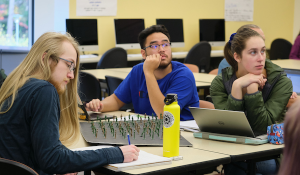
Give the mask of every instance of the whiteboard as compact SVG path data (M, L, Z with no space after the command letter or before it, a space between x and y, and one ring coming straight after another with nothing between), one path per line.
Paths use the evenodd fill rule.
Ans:
M76 15L79 16L116 16L117 10L117 0L76 0Z
M225 21L253 21L253 12L254 0L225 0Z

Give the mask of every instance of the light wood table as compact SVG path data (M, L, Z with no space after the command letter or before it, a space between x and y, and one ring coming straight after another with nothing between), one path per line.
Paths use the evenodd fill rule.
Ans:
M120 72L129 73L132 69L132 67L129 67L125 68L110 68L106 70L108 70Z
M216 76L216 75L209 74L205 73L193 73L194 77L195 77L195 81L211 83L212 81ZM130 72L132 68L113 68L111 69L106 69L109 70L120 72L128 73Z
M80 63L97 63L100 59L103 56L101 55L97 56L89 57L81 57L80 59ZM172 52L172 57L174 60L179 59L185 58L187 56L188 52L186 51L182 52ZM141 54L127 54L127 60L130 61L138 61L143 59ZM223 50L211 50L211 58L216 57L224 57L224 55Z
M196 81L196 87L201 89L208 88L211 86L211 83L205 82Z
M296 69L300 70L300 60L290 59L285 59L283 60L271 60L272 62L273 63L281 67L281 68L292 69Z
M97 69L81 70L81 71L89 73L93 75L97 78L100 79L105 80L105 75L113 76L118 77L124 79L125 79L129 72L130 72L132 68L112 68L110 69ZM205 73L193 73L196 82L202 82L211 83L212 81L216 76L216 75L209 74Z
M194 137L192 132L182 132L182 136L186 138L189 142L193 144L193 147L198 149L220 153L229 155L236 161L244 160L249 159L249 157L253 158L267 156L271 154L281 154L283 147L284 149L284 145L263 144L261 145L251 145L239 144L227 142L218 141L205 139L199 139Z
M96 78L101 80L105 80L105 77L106 75L111 76L117 77L123 79L125 79L127 77L128 73L124 72L117 71L106 69L91 69L87 70L82 70L80 71L85 72L91 74L96 77Z
M200 82L204 82L211 83L216 76L216 75L209 74L205 73L193 73L195 78L196 83L197 81Z
M175 174L187 172L194 170L202 171L204 173L206 169L213 168L221 164L225 164L230 163L230 158L228 155L220 154L202 150L186 147L180 147L179 149L180 155L182 155L184 160L172 161L172 164L166 165L156 166L139 169L128 170L123 172L130 174L165 174ZM142 150L156 155L163 156L163 147L138 147Z
M192 148L194 147L180 147L179 151L181 156L183 156L183 160L173 161L172 164L156 166L137 169L129 170L122 172L116 172L109 170L105 168L100 168L96 170L100 172L106 174L145 174L149 175L151 174L155 175L160 174L174 174L183 173L191 171L196 171L201 174L205 173L209 173L213 171L218 165L222 164L226 164L230 163L230 155L221 154L203 150ZM149 153L161 156L163 155L163 147L139 147L140 149ZM68 147L71 149L76 148L87 147L91 145L86 142L82 136L81 136L78 142L73 145ZM107 112L107 114L119 116L121 115L125 116L132 113L125 112L121 111L116 111L114 112ZM88 122L86 121L80 121L83 122Z
M191 143L192 143L194 148L201 150L209 151L222 154L229 155L231 158L231 162L235 162L247 160L248 166L249 174L255 174L255 162L265 160L277 158L282 152L284 147L284 145L263 144L261 145L251 145L239 144L227 142L212 140L196 138L194 137L192 132L181 132L182 136Z
M128 74L130 72L131 68L118 68L120 69L119 71L115 69L98 69L82 70L82 72L90 73L98 79L103 80L105 81L105 77L106 75L116 77L123 79L125 79ZM195 76L202 80L203 81L196 81L196 87L199 88L209 88L211 84L212 83L208 81L212 81L213 77L215 77L215 75L206 74L202 73L194 73ZM127 70L128 72L126 72ZM121 71L122 70L124 71Z

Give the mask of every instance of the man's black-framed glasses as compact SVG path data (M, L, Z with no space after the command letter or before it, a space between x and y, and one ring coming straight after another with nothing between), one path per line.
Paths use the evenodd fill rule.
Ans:
M166 43L162 44L158 45L160 44L156 44L150 45L142 49L145 50L146 48L150 48L149 47L155 50L157 50L161 45L163 48L167 48L171 46L171 43Z
M68 63L67 66L68 66L70 71L72 72L73 71L74 72L76 68L74 62L72 61L61 58L60 59L65 61L71 63L70 66Z

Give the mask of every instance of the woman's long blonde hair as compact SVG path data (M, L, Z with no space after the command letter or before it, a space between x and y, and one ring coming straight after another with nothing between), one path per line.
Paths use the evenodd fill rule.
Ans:
M80 128L78 119L77 94L78 75L79 67L79 53L78 44L76 40L68 33L64 34L53 32L49 32L42 35L33 45L31 49L28 54L18 67L13 70L8 76L4 82L0 90L0 110L1 108L0 114L6 113L10 110L14 103L18 91L30 78L34 78L49 81L52 73L50 63L50 59L57 63L59 60L59 56L63 53L62 47L62 43L66 41L72 44L77 53L77 61L76 68L74 72L74 79L70 80L67 86L66 90L63 94L59 94L60 104L60 115L59 126L60 140L65 146L69 146L76 142L80 135ZM8 98L10 102L7 109L3 109L3 102Z

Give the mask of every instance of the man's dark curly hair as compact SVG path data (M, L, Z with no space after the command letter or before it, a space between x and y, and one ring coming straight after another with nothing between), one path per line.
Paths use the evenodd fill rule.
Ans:
M166 27L163 25L153 25L145 29L141 32L139 33L138 40L141 47L141 49L145 48L145 46L146 38L153 33L161 33L165 34L168 38L170 41L170 36L168 31Z

